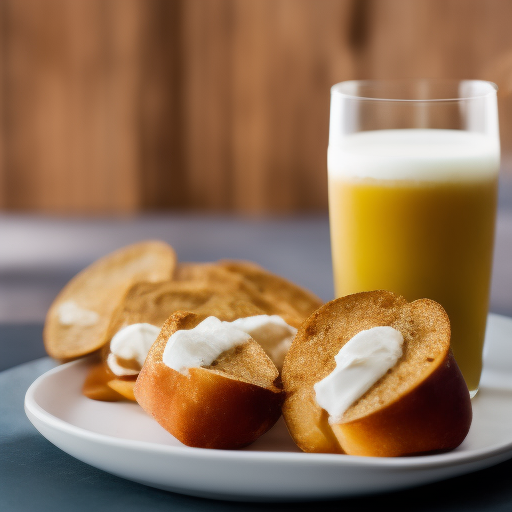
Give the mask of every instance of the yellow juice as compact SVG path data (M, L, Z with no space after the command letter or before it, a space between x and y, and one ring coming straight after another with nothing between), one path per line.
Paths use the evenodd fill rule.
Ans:
M332 249L336 296L340 296L366 290L385 289L401 294L409 301L428 297L442 304L449 316L452 330L452 349L470 390L477 391L482 367L482 353L489 298L497 196L497 158L495 148L483 144L477 149L474 141L457 133L452 137L440 130L410 130L421 141L421 132L427 132L427 142L405 157L395 158L393 152L398 150L404 135L396 130L374 136L379 144L367 144L371 136L359 147L336 149L329 154L329 196ZM395 148L378 149L381 137L395 138ZM439 149L437 138L447 143ZM367 146L373 156L368 160ZM453 141L455 149L446 148ZM352 170L343 166L353 165Z

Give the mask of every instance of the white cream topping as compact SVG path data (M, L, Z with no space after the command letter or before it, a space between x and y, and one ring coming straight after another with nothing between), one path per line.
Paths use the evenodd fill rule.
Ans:
M232 322L221 321L215 317L209 317L204 320L193 329L176 331L169 339L163 353L163 362L169 367L187 376L189 368L208 366L224 352L231 349L252 339L261 345L277 367L281 368L284 358L297 331L294 327L290 326L280 317L276 315L259 315L238 319Z
M186 330L178 330L170 336L163 353L163 362L169 367L187 376L189 368L197 368L203 366L208 366L222 353L246 342L251 339L250 335L234 326L229 322L224 322L212 316L207 318L192 329Z
M367 131L339 137L336 142L331 141L328 150L328 172L330 178L341 179L355 179L369 178L381 180L416 180L432 182L445 181L463 181L487 178L497 175L499 169L500 149L498 139L481 134L459 130L418 129L388 130Z
M126 368L122 366L118 363L117 358L134 361L142 368L149 351L159 334L160 328L147 323L137 323L125 327L119 330L112 338L110 345L110 352L107 358L107 363L111 370L115 375L122 376L136 375L140 372L134 369Z
M289 349L293 339L297 332L297 329L289 325L278 315L259 315L250 317L240 318L230 323L250 335L264 350L279 370L281 370L285 356Z
M62 303L58 309L59 320L60 324L67 326L76 325L85 327L95 325L99 320L99 315L97 312L80 307L76 302L70 300Z
M328 376L314 385L317 403L329 413L329 420L331 424L339 423L347 409L393 367L402 355L403 335L397 330L388 326L380 326L359 332L344 345L335 357L336 367Z

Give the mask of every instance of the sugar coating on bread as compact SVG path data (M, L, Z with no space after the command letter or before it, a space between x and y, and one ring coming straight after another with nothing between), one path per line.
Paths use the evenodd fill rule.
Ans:
M285 360L282 376L286 396L283 413L291 434L298 446L305 451L342 453L349 446L351 453L381 455L398 454L431 449L449 449L461 443L467 433L471 420L471 407L467 388L450 352L450 330L448 318L443 308L432 300L424 299L409 303L404 298L385 291L376 291L355 294L332 301L318 310L301 326ZM317 404L313 386L332 372L336 365L334 357L344 345L359 332L379 326L390 326L400 331L404 338L403 355L395 365L361 397L347 409L340 424L332 428L328 423L327 413ZM460 404L460 429L457 420L439 417L434 423L449 431L447 437L442 431L437 437L436 426L432 428L432 438L423 443L397 429L394 420L406 421L408 417L401 405L407 404L415 422L419 417L425 426L436 414L436 399L440 402L439 415L444 413L443 403L454 409ZM443 390L436 377L442 374L447 367L452 389ZM400 444L383 433L386 429L408 438ZM414 410L414 399L419 403L427 403L426 410ZM377 451L378 444L390 444L389 450ZM366 452L364 443L372 445ZM424 398L432 393L430 401ZM345 445L341 440L348 439Z
M240 274L228 271L215 263L180 263L172 281L153 283L136 283L126 292L118 309L113 316L109 328L110 338L122 327L135 323L149 323L161 327L165 320L177 310L194 312L202 317L213 316L225 321L230 321L249 316L278 314L291 325L298 326L303 319L290 305L276 304L258 290Z
M176 279L180 281L187 281L224 290L225 298L229 297L231 301L242 300L251 304L264 314L279 314L291 325L299 324L303 319L296 311L291 304L284 304L263 293L263 289L257 288L247 277L246 271L234 272L219 263L183 263L179 265L176 274ZM199 310L210 310L213 304L204 304ZM216 309L222 304L215 304ZM251 315L241 315L244 316L253 316L256 312ZM229 320L236 320L235 316Z

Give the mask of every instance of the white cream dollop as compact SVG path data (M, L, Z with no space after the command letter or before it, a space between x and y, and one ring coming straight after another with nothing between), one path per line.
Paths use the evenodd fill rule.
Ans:
M111 370L115 375L122 376L137 375L139 370L124 367L118 363L117 358L128 360L134 360L142 368L149 351L159 334L160 328L147 323L137 323L125 327L119 330L112 338L110 345L110 352L107 358L107 363Z
M359 332L344 345L335 357L336 367L328 376L314 385L317 403L329 413L329 420L331 424L339 423L347 409L390 369L394 366L402 355L403 335L397 330L388 326L380 326Z
M85 327L95 325L99 320L99 315L97 312L80 307L77 303L71 300L61 303L58 309L59 320L60 324L67 326L76 325Z
M178 330L170 336L163 353L163 362L169 367L187 376L189 368L197 368L203 366L208 366L225 351L247 342L251 339L250 335L236 327L230 322L224 322L213 316L207 318L192 329L186 330Z
M255 316L237 319L230 324L234 326L250 335L264 350L279 370L281 370L285 356L289 349L293 339L297 332L297 329L289 325L279 315L258 315Z

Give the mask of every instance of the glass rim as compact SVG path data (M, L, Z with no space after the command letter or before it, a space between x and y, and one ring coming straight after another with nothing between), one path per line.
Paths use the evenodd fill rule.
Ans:
M367 79L363 80L350 80L337 83L331 87L331 95L338 95L345 99L366 101L389 102L412 103L425 103L456 102L465 101L488 97L497 94L498 87L494 82L476 79ZM389 86L410 86L415 85L430 86L453 85L470 84L479 86L487 91L469 95L440 98L400 98L378 97L374 97L362 94L361 96L351 91L345 91L344 89L353 89L359 85L378 87Z

